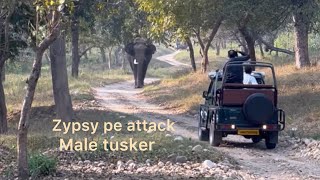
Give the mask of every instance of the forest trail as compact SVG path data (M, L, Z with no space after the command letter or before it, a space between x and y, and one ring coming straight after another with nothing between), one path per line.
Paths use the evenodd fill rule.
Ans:
M220 147L214 148L217 150L225 153L234 158L239 164L241 171L245 171L250 174L254 175L255 179L320 179L320 162L310 157L303 157L303 151L309 146L303 146L301 140L297 140L289 137L280 136L280 141L276 149L272 150L266 150L263 141L254 145L250 140L237 136L228 136ZM146 97L142 96L143 89L134 89L134 81L126 81L108 85L98 88L94 88L96 100L99 100L101 104L110 110L134 115L142 120L155 121L163 121L169 119L175 122L175 134L188 138L197 139L197 127L198 117L194 117L178 114L174 111L167 109L156 104L148 103ZM174 60L174 55L178 52L173 52L175 53L159 57L157 59L168 63L174 66L190 66ZM150 84L161 80L156 78L145 78L145 84ZM319 142L316 143L320 146Z

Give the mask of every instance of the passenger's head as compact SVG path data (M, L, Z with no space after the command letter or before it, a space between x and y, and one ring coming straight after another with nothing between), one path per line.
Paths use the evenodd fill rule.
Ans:
M231 58L238 57L238 53L234 50L229 50L228 53L228 57Z
M252 67L250 66L245 66L245 73L247 74L251 74L252 72Z

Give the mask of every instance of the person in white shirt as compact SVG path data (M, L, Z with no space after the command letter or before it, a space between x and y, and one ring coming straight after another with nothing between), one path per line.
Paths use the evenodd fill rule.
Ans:
M252 68L249 66L245 66L245 71L243 77L243 84L250 84L254 85L258 84L254 76L251 75L252 71Z

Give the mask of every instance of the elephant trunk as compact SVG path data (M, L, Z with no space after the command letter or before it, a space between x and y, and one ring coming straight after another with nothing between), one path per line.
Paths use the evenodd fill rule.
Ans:
M144 57L141 57L141 60L140 58L138 59L137 57L136 62L139 64L135 64L137 71L137 75L135 80L136 82L136 88L142 88L144 85L144 63L145 65L144 61Z

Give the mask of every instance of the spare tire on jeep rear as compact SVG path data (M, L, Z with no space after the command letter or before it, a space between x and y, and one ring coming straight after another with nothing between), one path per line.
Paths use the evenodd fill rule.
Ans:
M264 94L260 93L256 93L251 95L246 99L246 100L243 106L243 111L246 118L248 120L255 124L264 124L271 120L275 110L275 108L272 101Z

